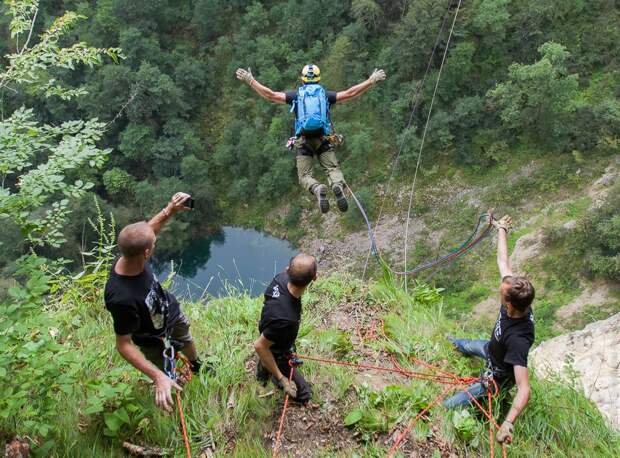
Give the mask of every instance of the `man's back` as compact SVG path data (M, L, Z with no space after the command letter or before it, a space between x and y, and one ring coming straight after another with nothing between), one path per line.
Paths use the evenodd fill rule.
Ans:
M281 353L287 352L294 343L298 333L301 316L301 300L291 295L287 286L289 279L287 272L282 272L275 276L271 283L266 289L264 297L264 303L259 324L259 332L265 335L266 338L274 343L272 349Z

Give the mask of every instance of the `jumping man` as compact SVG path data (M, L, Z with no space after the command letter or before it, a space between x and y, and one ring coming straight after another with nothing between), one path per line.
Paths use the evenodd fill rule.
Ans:
M300 254L292 258L286 270L276 275L266 290L264 296L264 304L259 324L260 337L253 343L259 359L257 364L256 375L259 381L266 383L270 376L274 384L284 390L294 401L307 405L311 397L311 388L296 367L293 373L292 381L289 381L290 369L289 360L295 352L295 342L299 329L302 309L301 298L309 284L317 278L317 264L314 257L306 254Z
M183 352L190 362L192 371L197 373L201 366L189 328L189 321L180 309L179 303L173 295L162 288L147 261L152 255L158 234L166 221L177 212L191 209L183 204L191 197L184 193L176 193L166 207L150 220L131 224L123 228L118 237L118 244L121 254L114 262L105 287L104 299L106 307L112 315L116 337L116 348L123 358L154 381L156 405L164 410L171 411L173 405L171 390L181 388L163 372L164 361L163 354L165 337L169 337L174 347Z
M367 80L344 91L326 91L319 83L321 78L319 66L309 64L302 69L301 78L302 84L296 91L276 92L258 82L253 76L250 70L237 69L236 76L247 84L262 97L271 102L291 105L291 111L295 111L295 140L293 144L297 151L296 161L299 181L301 185L317 198L321 212L326 213L329 209L329 202L327 198L327 187L312 176L313 157L317 157L320 164L328 176L328 182L335 196L339 210L343 212L349 208L344 193L344 178L339 166L333 147L337 140L333 133L330 112L330 107L337 103L341 103L360 96L376 83L386 78L385 71L376 69Z
M515 420L527 405L530 395L529 374L527 364L529 350L534 341L534 320L531 307L535 294L534 288L528 279L513 274L509 261L507 243L507 233L511 225L511 217L505 216L500 221L492 221L498 232L497 261L501 277L500 290L500 310L494 329L489 340L450 339L457 350L467 356L476 356L485 360L488 373L501 391L510 389L516 382L517 392L510 410L496 436L498 443L511 442ZM465 392L459 393L445 401L444 405L448 408L468 406L472 397L481 398L487 394L484 382L477 382L466 388L470 395Z

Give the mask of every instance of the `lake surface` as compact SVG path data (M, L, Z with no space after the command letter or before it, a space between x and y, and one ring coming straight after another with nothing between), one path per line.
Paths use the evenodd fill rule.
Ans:
M196 300L208 294L217 297L225 295L232 289L247 291L253 296L261 295L267 285L276 273L284 269L292 256L299 252L289 242L252 229L246 229L238 227L223 227L220 232L212 236L195 240L185 250L180 257L174 259L174 268L177 273L174 280L172 289L177 296ZM165 279L170 271L170 262L155 264L155 269L160 279Z

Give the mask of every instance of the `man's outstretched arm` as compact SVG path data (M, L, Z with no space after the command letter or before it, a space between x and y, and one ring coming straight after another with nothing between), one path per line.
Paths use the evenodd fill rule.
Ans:
M240 68L236 70L236 77L247 84L256 92L262 97L271 102L275 103L279 103L286 104L286 96L284 92L278 92L274 91L260 83L254 78L252 74L250 69L246 70Z
M513 401L513 403L496 437L497 441L501 443L505 442L509 443L512 441L513 425L517 418L526 406L529 400L531 391L529 381L529 373L527 367L514 365L514 369L515 380L517 387L517 392Z
M498 220L493 220L493 225L498 229L497 256L497 262L500 273L502 279L507 276L512 276L513 274L510 264L508 253L507 233L512 224L511 216L505 216Z
M158 213L149 220L148 223L151 227L156 235L160 232L167 220L175 213L179 211L188 211L192 209L185 206L184 203L191 195L181 192L177 192L172 198L165 208Z
M384 70L375 69L372 74L368 79L363 82L351 87L344 91L338 91L336 101L340 103L354 98L358 97L364 93L371 87L379 81L385 80L386 76Z

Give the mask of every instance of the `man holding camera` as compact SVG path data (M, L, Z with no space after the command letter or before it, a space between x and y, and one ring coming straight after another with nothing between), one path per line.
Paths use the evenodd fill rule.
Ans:
M123 228L118 237L118 246L122 255L114 261L105 288L104 298L106 308L112 315L116 337L116 348L122 357L154 382L155 390L155 401L157 406L171 412L173 404L171 392L172 388L180 390L180 386L164 372L164 359L163 352L166 345L171 345L176 350L182 351L189 361L193 372L198 372L201 366L189 328L189 321L182 311L176 298L162 287L148 262L152 255L159 232L170 217L180 211L187 211L193 209L193 201L189 195L179 192L174 195L166 207L149 220L131 224Z

